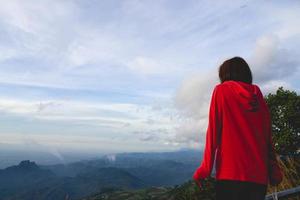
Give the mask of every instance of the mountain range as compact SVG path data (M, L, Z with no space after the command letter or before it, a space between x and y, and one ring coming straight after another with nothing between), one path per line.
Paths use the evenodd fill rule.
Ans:
M29 160L22 161L17 165L0 170L0 200L7 200L20 199L29 200L48 200L81 199L87 196L101 192L112 190L120 190L140 189L162 187L169 187L179 185L191 179L192 174L198 165L201 159L202 153L198 151L188 150L183 151L152 153L123 153L112 155L106 155L100 158L91 160L84 160L67 164L45 165L38 165L34 162Z

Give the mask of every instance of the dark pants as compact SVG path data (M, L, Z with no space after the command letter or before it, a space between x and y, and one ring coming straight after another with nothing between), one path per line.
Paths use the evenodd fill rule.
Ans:
M231 180L216 180L216 200L264 200L267 190L267 185L250 182Z

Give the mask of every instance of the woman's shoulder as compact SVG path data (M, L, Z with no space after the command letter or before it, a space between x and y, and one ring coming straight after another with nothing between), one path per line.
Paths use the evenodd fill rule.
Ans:
M229 84L228 84L224 82L225 83L219 83L215 85L214 90L223 91L224 90L228 90L230 88Z
M255 92L262 94L262 93L259 86L256 84L250 83L252 84L242 82L240 81L236 81L228 80L230 81L226 81L222 83L220 83L215 85L215 88L218 88L220 90L226 90L230 89L231 90L236 88L233 86L237 86L238 85L242 87L253 87Z

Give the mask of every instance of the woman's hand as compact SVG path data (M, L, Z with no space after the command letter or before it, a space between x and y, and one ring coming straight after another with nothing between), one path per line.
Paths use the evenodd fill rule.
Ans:
M199 189L203 189L203 185L202 180L200 180L194 179L194 180L196 183Z
M203 187L203 180L201 179L200 178L198 175L197 171L196 171L193 176L193 179L196 183L199 189L202 189Z

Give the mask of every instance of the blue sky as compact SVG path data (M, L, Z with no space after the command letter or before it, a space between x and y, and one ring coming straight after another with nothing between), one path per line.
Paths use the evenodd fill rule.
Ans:
M101 152L107 153L125 151L162 151L188 147L193 148L202 148L206 129L209 101L213 86L218 83L217 68L224 60L233 56L243 56L248 62L252 70L255 84L260 86L264 94L275 91L280 85L299 92L300 38L300 1L231 1L194 1L164 0L156 1L118 0L85 1L73 0L62 1L54 0L33 1L2 0L0 11L0 127L1 145L26 146L61 151Z

